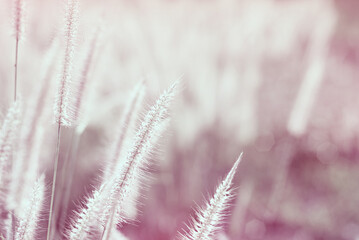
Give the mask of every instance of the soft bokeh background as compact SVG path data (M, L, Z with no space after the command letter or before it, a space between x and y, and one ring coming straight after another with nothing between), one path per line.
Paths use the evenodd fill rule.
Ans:
M82 0L81 4L79 33L76 55L79 63L94 30L100 25L100 40L95 62L91 72L92 89L88 102L91 110L88 116L89 124L80 140L76 175L73 181L72 210L97 183L107 149L132 87L144 78L148 89L146 104L151 104L157 96L175 80L181 79L181 89L173 107L171 124L153 157L155 164L151 170L153 179L143 194L137 215L138 224L122 226L121 231L132 240L145 239L150 240L173 239L189 220L194 208L213 192L216 186L233 164L240 152L244 150L244 157L235 180L238 194L219 240L231 239L358 240L359 236L359 134L359 14L359 2L355 0L155 0L146 1L110 0L104 1ZM32 98L43 70L41 65L51 40L61 35L63 20L63 5L60 1L27 0L26 34L19 48L19 90L25 103ZM15 41L12 35L11 1L3 0L0 4L0 109L3 114L12 101L13 91L13 72ZM48 173L47 180L51 184L52 156L55 146L56 125L52 125L50 113L43 149L42 169ZM65 156L67 139L65 131L63 152ZM53 99L44 99L51 110Z

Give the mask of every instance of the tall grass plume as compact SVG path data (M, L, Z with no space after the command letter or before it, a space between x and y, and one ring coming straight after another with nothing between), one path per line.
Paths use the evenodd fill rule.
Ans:
M226 177L223 181L218 187L214 195L210 200L204 207L199 209L196 214L196 218L193 219L193 223L188 232L181 235L180 240L212 240L215 236L215 235L221 228L223 221L226 216L225 212L229 206L230 200L232 200L234 195L231 187L234 176L237 168L242 158L242 154L241 154Z

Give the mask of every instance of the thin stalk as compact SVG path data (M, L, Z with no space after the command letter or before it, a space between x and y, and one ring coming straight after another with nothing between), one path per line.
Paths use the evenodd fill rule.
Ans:
M67 211L71 194L71 185L72 181L75 171L76 165L76 161L75 160L77 156L79 143L82 135L82 132L74 131L76 132L72 133L71 140L72 145L71 143L70 153L67 157L64 164L63 171L62 179L62 183L61 187L62 187L61 193L62 201L61 199L62 204L62 208L59 212L58 221L59 230L61 231L64 229L64 225L67 213ZM67 176L64 175L67 173Z
M19 40L17 37L16 39L15 56L15 63L14 68L15 66L14 82L14 101L18 100L17 99L17 70L18 66L17 68L18 62L18 54Z
M55 224L52 229L55 229L55 233L61 233L62 230L59 219L61 219L63 211L67 211L62 209L64 204L63 199L65 184L68 184L67 181L72 181L69 179L68 172L68 164L70 156L71 147L70 146L70 149L66 150L66 154L63 158L63 164L62 164L58 167L58 171L57 175L58 175L56 190L56 196L54 201L53 212L54 218ZM74 134L72 130L71 132L71 136L69 141L70 145L71 146L73 141L73 136Z
M105 239L102 237L102 240L108 240L109 240L111 228L112 228L113 220L116 210L116 204L114 204L112 208L110 218L106 223L102 236L104 236L105 234ZM121 182L119 186L119 189L123 189L122 188L124 184L127 180L129 175L129 170L130 172L132 167L134 164L134 160L129 163L128 169L126 171L122 181ZM134 154L134 155L133 159L137 158L135 157L140 154L138 148ZM143 145L144 140L142 139L139 145ZM152 120L151 120L152 122L154 121Z
M114 219L115 211L116 211L116 207L115 207L116 205L115 204L111 212L111 216L109 220L104 229L103 234L101 239L104 240L109 240L111 233L113 223Z
M57 172L59 157L60 142L61 128L61 124L59 121L58 128L57 143L56 150L54 167L53 178L52 189L50 207L49 218L48 222L47 235L47 240L50 240L51 235L52 221L54 197L55 193L56 183Z

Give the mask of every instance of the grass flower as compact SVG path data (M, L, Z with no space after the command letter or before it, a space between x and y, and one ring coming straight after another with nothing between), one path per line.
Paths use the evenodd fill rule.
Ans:
M18 227L16 228L15 239L18 240L29 240L36 239L36 229L39 219L41 211L44 198L45 186L44 180L46 176L42 175L41 176L34 185L32 192L29 197L26 210L23 216L22 215L19 219Z
M133 128L137 119L139 111L142 105L143 100L145 93L145 87L143 83L144 82L140 82L134 89L126 106L120 123L116 133L115 141L113 143L110 150L109 159L106 165L106 168L104 172L104 179L108 179L112 174L115 167L119 161L121 154L124 150L123 150L125 142L128 138L129 134Z
M229 206L230 199L233 199L232 182L234 176L237 168L242 158L242 153L226 177L223 181L218 187L213 197L210 201L206 203L206 206L198 210L192 226L186 234L181 234L180 240L212 240L215 235L220 229L224 219L226 216L225 212Z
M4 178L6 173L5 169L10 163L10 158L12 154L14 142L16 138L19 125L20 125L21 103L16 101L9 110L3 123L0 132L0 185L4 185Z
M15 61L14 68L15 66L14 79L14 101L18 100L17 99L17 85L18 65L18 58L19 46L19 42L23 37L25 29L25 1L23 0L15 0L14 5L14 25L15 45Z
M47 233L47 240L49 240L52 238L53 228L52 224L53 218L53 208L54 202L57 173L60 146L61 128L63 126L70 127L74 122L74 115L71 109L71 89L73 62L75 46L78 24L78 16L79 0L68 0L66 9L65 26L64 33L65 31L65 51L62 66L61 77L58 88L58 93L57 98L55 102L55 120L58 124L57 139L53 178L49 217Z
M108 202L105 204L106 208L102 218L105 219L106 225L104 240L108 240L111 234L111 230L115 222L120 223L126 221L124 213L124 205L128 196L131 194L132 187L136 180L143 178L146 174L146 168L148 155L153 149L157 139L164 131L167 122L165 121L168 115L169 108L175 94L178 83L176 82L167 90L162 94L146 115L136 134L133 145L124 161L120 161L117 166L113 177L110 184L111 188Z
M94 226L102 226L104 229L102 239L110 239L112 230L115 226L115 222L125 222L123 210L125 200L130 194L134 182L145 175L145 167L148 162L147 158L149 153L152 151L158 137L164 130L167 122L169 108L174 96L177 83L175 83L159 97L154 106L153 105L144 118L136 134L132 148L130 149L126 158L119 161L111 178L104 179L99 191L95 191L92 197L88 198L86 206L77 215L68 234L69 240L79 240L88 238L90 229Z
M71 108L71 84L72 78L73 62L75 47L76 39L78 28L79 0L68 0L67 4L65 22L64 37L65 35L65 50L62 64L61 77L59 82L57 98L55 102L55 120L59 125L64 126L71 126L74 122L74 115Z

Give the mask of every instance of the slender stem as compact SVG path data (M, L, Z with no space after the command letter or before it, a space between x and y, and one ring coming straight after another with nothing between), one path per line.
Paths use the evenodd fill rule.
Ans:
M18 54L19 40L20 39L16 38L16 42L15 57L15 66L14 64L15 69L14 84L14 101L16 101L17 97L17 76L18 60Z
M69 209L69 205L72 187L71 189L72 178L73 179L76 167L76 159L78 151L78 148L81 136L82 133L76 131L72 133L71 140L71 144L72 142L69 152L70 152L65 161L63 169L62 180L62 186L61 195L62 201L61 211L59 211L58 221L57 221L61 232L64 228L67 212L68 207Z
M116 210L115 205L112 209L110 218L106 225L104 230L103 233L102 240L109 240L110 237L113 224L115 212Z
M56 180L57 172L59 157L60 142L61 128L61 122L60 124L59 122L58 127L57 144L56 151L54 167L53 178L52 188L51 199L50 207L48 224L47 233L47 240L50 240L51 235L52 222L52 218L54 198L56 185Z
M63 209L64 203L64 187L66 183L67 185L67 181L71 181L69 176L67 176L68 172L68 166L70 151L71 151L71 147L67 150L65 156L61 158L63 158L62 164L59 168L57 174L57 179L56 194L54 202L53 211L54 218L53 219L54 222L53 229L55 229L55 234L62 231L62 228L59 219L61 219L64 211L65 212L67 211ZM70 143L70 147L72 144L73 140L73 130L71 133Z

